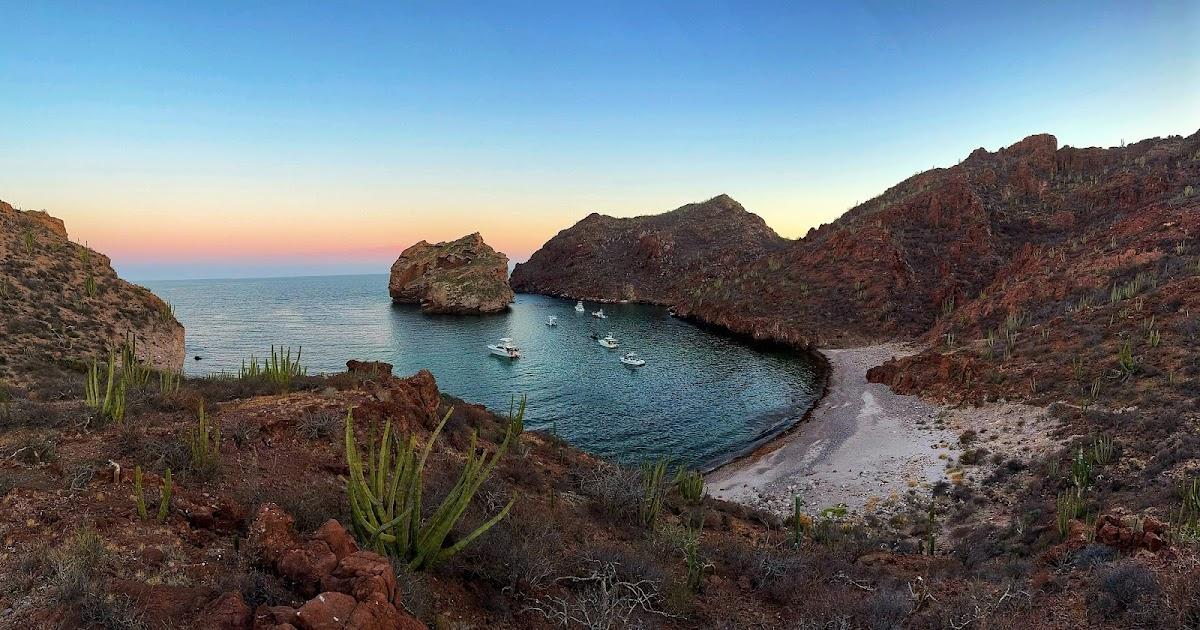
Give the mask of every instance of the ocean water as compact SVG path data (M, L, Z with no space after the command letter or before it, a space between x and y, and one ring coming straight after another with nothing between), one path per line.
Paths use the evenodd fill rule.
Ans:
M571 443L596 454L631 464L665 455L691 466L708 469L798 421L815 402L817 367L806 355L748 344L671 317L664 308L643 305L587 305L587 313L575 313L573 302L541 296L518 295L508 314L485 316L425 315L416 306L391 304L385 275L354 276L149 282L147 286L173 305L186 328L186 371L190 376L237 369L248 355L264 356L272 344L303 347L302 361L310 373L342 371L348 358L392 362L398 376L429 368L443 391L496 410L507 410L512 395L528 395L527 428L552 429ZM511 336L524 355L515 361L489 355L486 345ZM648 364L636 369L619 363L619 356L629 350L637 351ZM602 336L610 332L620 341L620 350L605 349L588 336L593 332ZM608 320L592 318L590 312L603 306ZM545 325L549 314L559 317L556 328Z

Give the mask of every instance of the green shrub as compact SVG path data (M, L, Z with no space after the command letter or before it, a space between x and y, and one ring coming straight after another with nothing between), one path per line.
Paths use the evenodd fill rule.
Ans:
M348 411L345 423L345 451L350 474L347 485L353 528L366 546L404 563L411 570L423 570L432 567L466 547L507 515L516 499L511 499L500 512L452 545L446 546L447 538L468 507L479 488L490 476L515 436L515 428L523 423L524 405L510 418L504 439L490 459L483 450L476 448L477 435L473 430L462 472L456 484L428 518L423 519L422 504L423 473L427 459L438 436L453 412L453 408L447 411L419 453L413 435L404 440L393 440L391 423L386 423L378 447L372 442L369 458L365 462L358 453L354 432L352 412Z
M664 479L668 465L667 458L661 458L653 463L646 463L642 465L642 494L639 512L639 520L643 526L652 528L657 520L666 490Z
M188 442L190 457L190 466L192 471L204 475L210 474L218 468L220 463L221 431L219 422L211 422L205 411L203 403L199 406L197 426L188 431Z

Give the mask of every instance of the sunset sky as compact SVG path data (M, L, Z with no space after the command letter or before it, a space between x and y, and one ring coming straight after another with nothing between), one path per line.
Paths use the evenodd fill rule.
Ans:
M621 216L659 212L727 192L785 236L796 237L919 170L953 164L978 146L994 149L1036 132L1053 132L1062 144L1108 146L1153 136L1194 133L1200 126L1200 2L938 3L686 3L377 3L232 2L215 11L212 3L0 3L4 43L0 58L0 199L25 209L44 209L65 220L72 237L110 255L121 272L134 279L384 272L401 249L418 240L445 240L475 231L514 260L523 260L545 240L594 210Z

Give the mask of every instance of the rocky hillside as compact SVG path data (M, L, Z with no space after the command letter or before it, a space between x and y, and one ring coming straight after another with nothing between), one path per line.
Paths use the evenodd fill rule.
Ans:
M1103 292L1141 272L1180 267L1198 252L1189 243L1188 226L1200 201L1200 136L1153 139L1116 149L1059 148L1053 135L1036 135L993 153L980 148L955 167L928 171L910 178L778 252L759 259L697 290L679 307L682 312L744 332L829 345L923 335L948 313L957 313L961 334L985 332L1007 317L1007 309L1022 310L1026 319L1050 315L1049 301L1083 297L1083 291ZM1089 273L1064 275L1065 282L1037 287L1037 304L1024 305L1026 292L1004 290L1052 256Z
M1054 531L1053 507L1005 506L957 487L932 521L926 504L910 496L887 522L859 523L843 519L836 507L789 522L740 506L692 495L670 478L646 501L647 476L593 458L545 433L526 433L505 452L446 540L459 542L515 498L511 511L491 529L439 564L416 571L371 551L377 541L356 535L347 498L346 419L349 408L361 457L370 457L384 421L423 448L439 418L454 408L421 473L426 521L444 498L457 494L459 476L476 450L497 453L508 419L441 394L429 372L394 379L389 365L351 362L347 373L295 379L285 387L263 377L186 379L177 390L162 391L154 385L134 393L124 423L77 423L87 413L82 400L19 401L0 416L0 466L0 628L181 628L243 630L595 627L597 618L611 628L1062 628L1185 627L1198 613L1196 553L1185 545L1163 546L1161 522L1106 514L1093 525L1077 522L1065 540ZM1021 526L968 537L956 523L979 508L1019 510ZM195 447L200 403L221 434ZM922 545L937 538L937 555L917 553ZM1043 474L1015 475L1043 482Z
M594 213L553 237L525 263L516 265L512 275L512 286L519 291L598 301L626 300L671 305L686 298L689 288L718 281L726 271L784 247L785 243L760 217L749 212L726 194L701 203L690 204L663 214L630 218L616 218Z
M404 250L391 269L389 292L394 302L420 304L424 311L432 313L492 313L504 311L513 300L514 294L508 283L508 259L504 254L496 251L485 243L478 232L450 242L432 244L422 241Z
M136 336L139 357L160 369L180 370L184 357L184 330L166 303L144 288L118 278L106 256L70 241L63 222L43 212L17 210L0 200L0 380L21 386L30 383L38 375L106 354L109 348L122 345L130 334Z

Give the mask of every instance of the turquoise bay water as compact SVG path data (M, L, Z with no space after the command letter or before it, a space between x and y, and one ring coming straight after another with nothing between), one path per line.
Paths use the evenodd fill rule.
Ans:
M507 410L511 395L528 394L527 428L552 429L579 448L629 464L665 455L692 466L706 467L722 461L799 420L815 402L817 366L805 355L750 345L673 318L662 308L643 305L587 304L588 313L576 314L573 302L535 295L518 295L508 314L485 316L425 315L415 306L391 304L385 275L151 282L146 285L173 305L187 330L187 374L196 375L235 369L252 353L262 356L272 344L303 346L303 362L311 373L341 371L349 358L392 362L398 376L429 368L444 392L499 410ZM523 358L513 361L489 355L486 345L508 336L522 348ZM588 335L593 332L603 336L611 331L621 344L620 350L606 350ZM648 365L634 369L619 363L618 358L627 350L637 351ZM589 313L603 305L608 320L593 319ZM556 328L545 325L549 314L559 317Z

